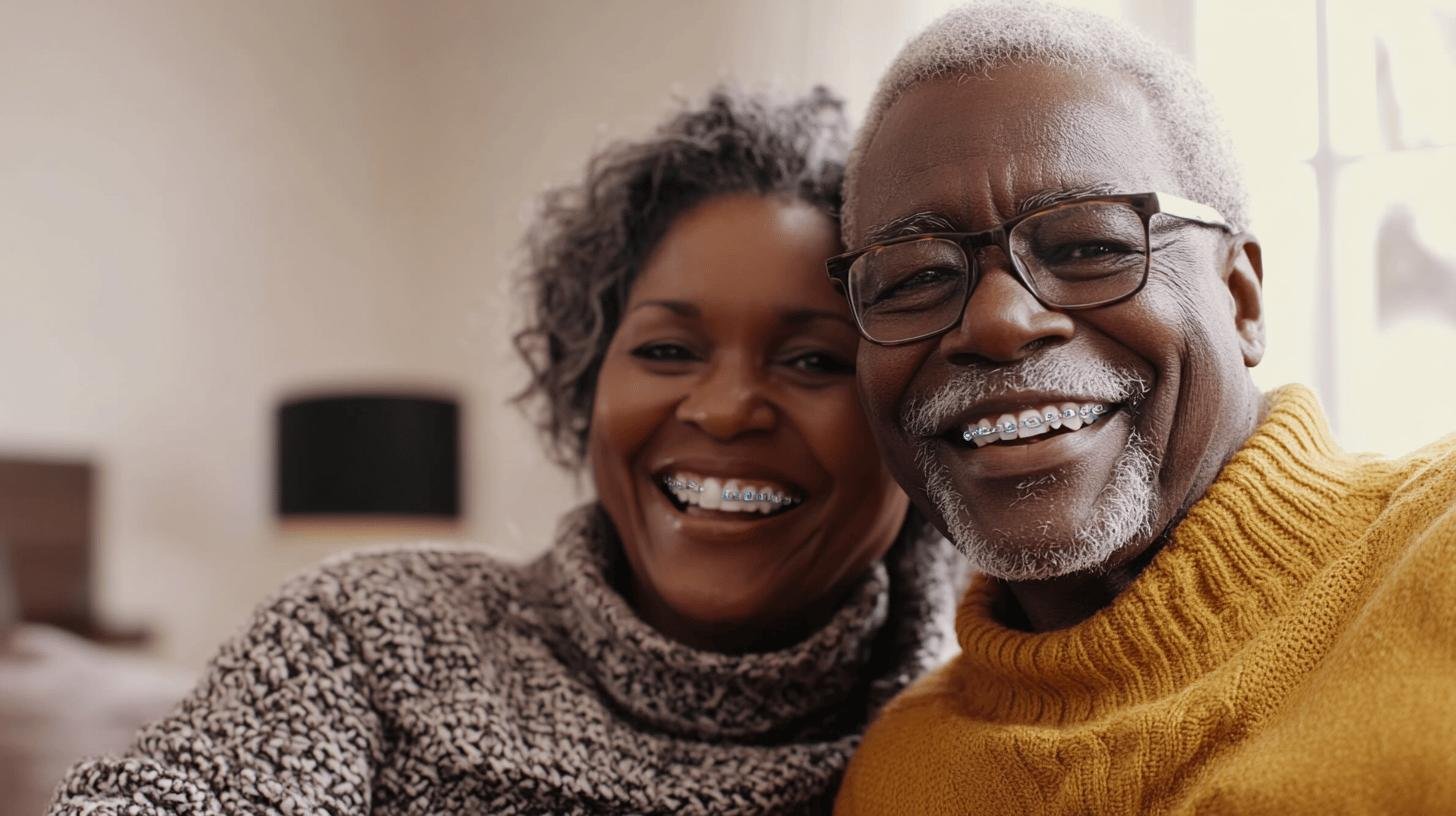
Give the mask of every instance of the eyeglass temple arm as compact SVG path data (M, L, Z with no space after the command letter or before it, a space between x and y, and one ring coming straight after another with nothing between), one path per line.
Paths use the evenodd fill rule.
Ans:
M1159 192L1154 194L1157 199L1159 211L1170 215L1208 225L1232 229L1230 225L1221 213L1211 207L1171 194Z

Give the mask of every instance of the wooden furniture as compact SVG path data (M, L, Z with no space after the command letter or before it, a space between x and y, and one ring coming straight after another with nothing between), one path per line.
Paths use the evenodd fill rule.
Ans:
M146 639L143 632L119 631L102 625L97 618L92 594L95 510L98 477L94 466L87 461L38 459L0 456L0 545L4 548L13 597L21 621L54 625L95 641L113 644L134 644Z
M94 468L84 461L50 461L0 457L0 538L6 545L10 572L22 620L47 623L83 634L93 627L94 612L91 602Z

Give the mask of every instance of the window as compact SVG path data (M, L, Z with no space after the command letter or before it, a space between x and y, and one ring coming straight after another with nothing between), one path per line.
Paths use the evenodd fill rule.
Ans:
M1253 229L1264 242L1270 353L1255 377L1265 387L1298 380L1316 387L1344 446L1400 454L1456 429L1456 423L1442 407L1456 399L1456 380L1446 359L1456 346L1456 152L1456 0L1388 0L1379 4L1321 0L1282 4L1221 0L1198 3L1192 16L1194 60L1220 102L1246 167L1254 211Z

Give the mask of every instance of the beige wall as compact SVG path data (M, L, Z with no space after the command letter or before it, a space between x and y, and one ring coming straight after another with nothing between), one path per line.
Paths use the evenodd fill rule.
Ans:
M874 77L902 40L946 3L899 3L891 19L877 2L526 2L464 3L0 0L0 450L93 457L102 467L98 593L110 621L152 627L158 655L197 666L283 576L346 544L280 535L270 512L270 431L273 406L289 390L322 385L415 384L459 389L468 400L468 536L505 555L520 558L543 547L558 513L579 499L570 480L546 466L525 424L502 401L521 381L506 340L517 311L505 288L533 202L546 185L573 179L594 146L639 133L667 111L672 94L694 95L723 78L793 90L830 78L861 108Z

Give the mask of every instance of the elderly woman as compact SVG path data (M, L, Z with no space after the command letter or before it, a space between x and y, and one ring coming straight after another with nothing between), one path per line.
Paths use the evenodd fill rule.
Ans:
M533 244L531 321L516 341L533 373L528 391L556 460L590 470L599 498L567 516L550 551L525 567L500 564L477 550L432 545L352 555L293 581L216 657L201 684L171 717L142 731L129 756L81 764L65 779L52 813L797 813L824 810L860 733L877 707L938 660L948 639L953 551L907 514L907 501L874 452L854 388L856 325L822 273L822 261L836 250L843 125L838 103L822 92L786 108L718 93L700 110L678 115L649 140L612 149L594 159L584 185L552 196Z

